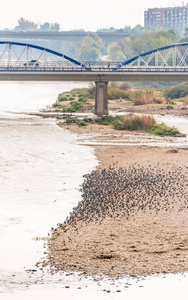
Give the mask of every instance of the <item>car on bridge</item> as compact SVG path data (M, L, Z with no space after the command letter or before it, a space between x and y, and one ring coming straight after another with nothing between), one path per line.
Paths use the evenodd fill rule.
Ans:
M27 67L40 67L38 66L42 63L38 60L36 60L32 59L32 60L27 61L29 62L24 63L24 66Z

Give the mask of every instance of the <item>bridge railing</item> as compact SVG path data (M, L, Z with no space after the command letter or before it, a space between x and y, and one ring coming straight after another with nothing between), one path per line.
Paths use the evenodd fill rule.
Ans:
M132 66L128 65L122 66L118 68L117 67L118 62L108 62L104 61L100 62L84 62L80 65L74 65L70 62L54 61L36 61L31 65L29 61L0 60L0 71L21 71L19 72L27 71L33 71L56 72L60 71L65 72L100 72L115 72L119 73L126 72L188 72L188 66L175 66L177 67L169 66L136 66L132 65Z
M88 67L83 67L75 66L77 67L69 66L58 66L52 65L44 66L42 65L38 66L34 66L12 65L8 65L4 64L6 65L0 65L0 72L6 72L4 71L11 72L49 72L53 73L58 72L73 72L94 73L128 73L132 72L133 73L141 73L145 72L149 73L166 73L179 72L188 73L188 66L186 67L139 67L141 68L133 67L127 67L116 69L118 68L106 67L96 67L98 66L87 68Z

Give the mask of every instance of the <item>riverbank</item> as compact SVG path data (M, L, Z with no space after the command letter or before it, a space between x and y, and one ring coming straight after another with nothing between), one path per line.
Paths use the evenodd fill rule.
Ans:
M150 104L139 105L135 106L133 102L121 99L117 99L119 100L108 100L108 108L111 112L120 113L136 113L152 115L168 115L181 116L188 115L188 108L187 106L183 106L183 103L180 103L173 106L169 106L164 104L158 104L154 103ZM45 118L53 117L54 118L61 118L66 117L66 114L60 109L51 107L51 108L44 109L37 113L31 113L31 115L36 115ZM90 101L89 99L90 105L84 105L76 112L79 113L93 113L94 111L95 101L90 99ZM65 106L70 104L70 101L62 101Z
M76 271L86 274L104 274L112 277L128 275L132 276L145 275L156 273L172 273L188 271L188 242L187 238L188 230L187 222L188 210L187 195L188 191L187 182L188 154L186 150L170 148L123 145L99 146L95 146L95 152L100 164L92 178L86 176L85 183L82 187L83 199L64 224L60 225L53 233L54 238L49 244L48 262L44 262L44 266L49 264L55 270ZM59 125L67 130L79 134L82 140L82 133L92 140L92 135L102 133L103 138L110 137L114 140L114 131L110 126L90 125L86 127L79 127L75 124L67 125L63 123ZM135 133L141 137L142 133Z

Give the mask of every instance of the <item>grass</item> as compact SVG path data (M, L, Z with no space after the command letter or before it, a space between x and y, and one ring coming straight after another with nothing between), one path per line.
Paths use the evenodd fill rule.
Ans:
M179 130L174 127L169 127L167 126L163 123L159 124L155 124L148 132L154 134L162 136L174 136L178 135L185 136L183 135L179 132Z
M113 124L114 121L118 119L120 119L120 117L105 116L100 118L95 119L95 122L99 124L100 125L109 125Z

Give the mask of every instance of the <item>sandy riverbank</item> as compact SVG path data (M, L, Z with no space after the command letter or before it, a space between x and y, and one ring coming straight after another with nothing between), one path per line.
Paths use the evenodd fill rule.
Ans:
M109 111L113 112L128 113L136 113L154 115L170 115L179 116L188 115L188 107L183 105L183 103L179 103L173 106L169 106L171 107L171 109L167 109L168 105L164 104L158 104L154 103L150 104L139 105L135 106L133 102L125 100L119 100L108 100L108 107ZM36 113L30 113L30 115L35 115L40 116L44 118L65 118L66 116L62 111L52 107L50 108L41 110L40 112ZM91 105L83 105L82 109L79 111L76 112L78 113L92 113L94 112L95 102L94 100L89 100L90 104ZM63 101L64 106L65 105L69 105L71 101Z
M53 233L54 240L49 242L48 262L44 262L44 266L49 264L54 270L77 271L87 274L105 274L112 277L127 275L135 276L156 273L172 273L188 271L188 173L188 154L187 150L139 146L117 146L95 146L95 152L100 162L99 166L91 181L86 177L85 184L82 188L83 200L69 217L65 223L60 225ZM85 128L79 128L78 126L61 124L62 127L76 133L91 136L102 131L104 138L106 134L113 138L114 130L107 126L90 125ZM114 172L120 172L117 178ZM140 174L138 176L132 178L133 174ZM104 178L103 173L109 175ZM124 170L122 174L120 167ZM100 182L96 181L100 177Z

